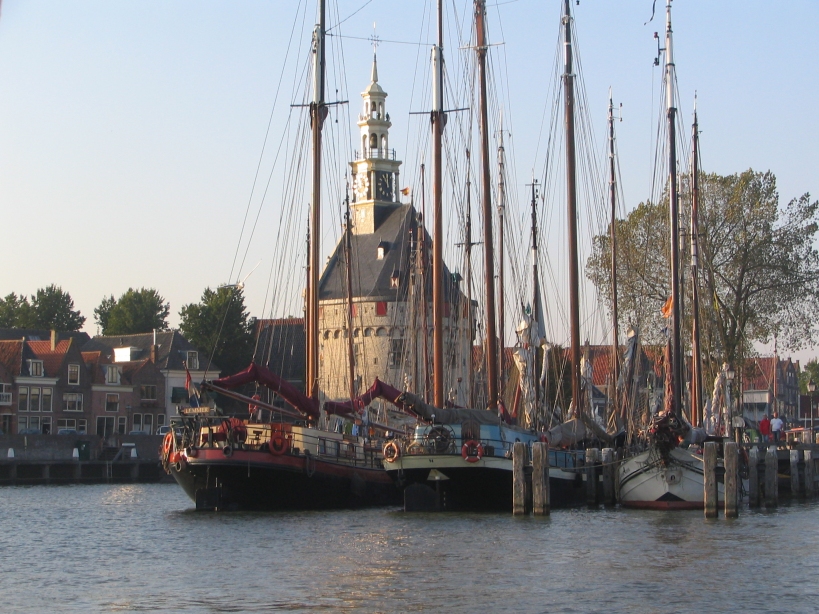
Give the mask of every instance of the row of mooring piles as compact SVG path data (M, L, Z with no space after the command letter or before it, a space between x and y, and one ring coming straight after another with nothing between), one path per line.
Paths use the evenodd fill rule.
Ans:
M723 488L724 498L724 513L726 518L737 518L739 514L740 494L739 455L738 443L733 442L725 442L723 459L724 477ZM704 513L706 518L716 518L718 514L719 493L717 475L717 451L718 446L717 442L706 442L704 446L703 455Z

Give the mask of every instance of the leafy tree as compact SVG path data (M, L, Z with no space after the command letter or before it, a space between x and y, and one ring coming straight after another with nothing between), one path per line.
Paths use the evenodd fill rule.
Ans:
M246 367L252 358L253 344L252 332L244 302L242 289L230 286L215 289L205 288L200 303L184 305L179 313L181 319L180 328L183 335L202 352L212 357L213 361L221 368L223 373L232 374Z
M813 343L819 334L819 255L815 248L819 202L811 202L808 194L792 200L780 209L775 177L771 172L759 173L749 170L735 175L702 174L700 179L699 244L701 325L704 344L714 362L740 363L753 352L753 343L777 339L780 346L796 351ZM666 201L659 204L641 203L625 220L617 221L619 308L624 320L639 325L646 341L656 341L663 325L658 312L670 293L668 258L668 223ZM599 235L594 240L594 251L587 264L587 274L602 294L610 299L608 235ZM683 265L685 287L690 292L689 266ZM685 263L689 262L687 241L681 245Z
M94 310L95 318L104 335L124 335L150 332L155 329L160 330L168 330L167 318L171 307L155 289L141 288L137 290L130 288L117 300L112 296L103 298L100 305Z
M32 321L30 325L34 328L51 329L62 331L79 331L86 319L78 310L74 310L74 302L69 293L62 291L61 287L52 284L44 288L38 289L35 295L31 296Z
M807 386L810 380L813 380L819 388L819 361L815 358L810 360L804 365L802 370L799 375L799 385L800 391L804 394L809 394Z
M12 292L4 298L0 300L0 328L30 328L32 325L33 312L27 298L23 295L18 296Z

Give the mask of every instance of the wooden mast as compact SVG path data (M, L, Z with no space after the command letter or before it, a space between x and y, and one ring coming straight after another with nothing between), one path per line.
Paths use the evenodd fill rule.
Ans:
M671 0L667 0L666 11L666 101L668 128L669 166L669 211L671 254L672 326L672 358L674 409L677 416L681 417L682 395L681 324L681 301L679 259L679 223L675 124L677 110L675 104L674 89L676 80L672 44L671 11Z
M498 356L496 322L493 243L491 192L488 135L489 130L488 121L486 73L485 8L485 0L475 0L475 6L477 45L476 49L478 57L479 69L481 150L482 162L482 191L484 259L486 294L486 352L488 395L488 409L497 408L498 396Z
M467 407L474 408L474 363L472 350L473 346L474 316L472 308L472 271L471 250L473 245L472 240L471 213L471 174L470 153L469 149L466 150L467 168L466 193L466 222L465 227L466 273L468 316L469 344L467 379L468 388L467 397Z
M349 199L347 196L346 201L344 246L345 262L346 266L347 318L348 357L349 379L349 395L351 402L356 397L355 382L355 360L353 334L353 328L354 320L353 316L352 269L351 221Z
M318 360L318 300L320 223L321 181L321 158L322 126L327 114L324 96L325 78L325 0L319 0L318 21L314 31L313 49L314 97L310 107L312 138L312 187L310 244L308 297L306 314L307 326L307 364L306 393L313 399L318 398L318 379L319 375Z
M433 137L433 207L434 225L432 275L433 305L433 371L434 405L441 408L444 404L443 341L443 244L442 187L443 174L442 161L442 136L445 120L443 105L443 58L442 54L443 38L443 19L442 0L437 1L437 44L433 48L433 108L431 114Z
M620 375L619 344L618 331L619 325L618 306L617 271L616 214L616 185L615 162L613 101L610 93L608 116L609 132L609 163L610 179L609 183L610 209L611 274L612 308L612 373L613 381L610 388L613 413L618 412L618 404L617 385Z
M575 149L574 92L574 82L572 50L570 0L564 0L564 15L563 19L564 31L564 103L566 151L568 236L569 260L570 306L571 328L571 368L572 398L577 416L582 415L581 389L579 310L579 274L577 238L576 154Z
M537 180L533 178L531 186L532 190L531 195L531 228L532 250L532 289L533 289L531 310L532 316L532 323L537 323L537 329L534 331L539 338L539 332L544 324L542 320L543 316L541 306L541 302L539 282L538 261L537 222L537 214L536 210L537 196ZM537 343L531 349L535 358L535 362L534 401L535 415L540 417L540 386L537 374ZM530 342L533 338L530 333Z
M418 250L421 273L421 298L422 308L421 312L423 348L423 373L422 392L424 401L429 403L430 393L429 387L430 363L428 335L428 326L427 322L429 301L428 302L427 281L428 275L426 237L425 216L425 165L421 163L421 218L418 227Z
M691 268L692 290L692 373L691 396L691 420L694 427L702 424L703 393L701 351L699 320L698 271L698 245L699 241L698 226L699 186L699 153L698 126L695 97L693 132L692 208L691 215Z
M498 295L497 300L499 344L499 369L503 369L504 361L505 317L505 248L504 244L505 234L505 151L503 143L503 127L501 118L500 140L498 150L498 253Z

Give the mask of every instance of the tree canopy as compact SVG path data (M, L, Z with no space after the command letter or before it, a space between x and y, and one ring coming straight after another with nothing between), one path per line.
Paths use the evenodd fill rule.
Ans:
M747 172L725 176L704 173L700 177L699 232L700 322L704 347L715 361L735 363L752 354L754 342L767 342L776 337L779 346L795 351L813 344L817 338L819 317L819 255L815 248L819 203L806 194L780 207L775 176L770 172ZM646 342L661 342L666 324L659 312L670 293L667 197L660 203L643 202L615 226L618 248L618 307L624 323L638 325ZM587 263L586 274L605 298L611 301L608 233L595 236L593 253ZM684 312L690 307L690 242L681 240L683 283L686 293ZM691 202L684 194L681 202Z
M212 360L221 368L223 374L231 374L247 367L252 357L253 341L251 326L245 306L242 290L231 286L213 290L206 288L199 303L194 303L183 306L179 313L181 321L180 329L184 336L203 353L212 356Z
M95 320L99 326L103 335L121 335L145 333L155 330L168 330L167 320L171 305L154 289L142 288L137 290L130 288L116 301L113 295L103 298L99 306L94 310Z
M30 301L23 295L17 295L12 292L0 301L0 327L9 328L27 328L50 329L61 331L76 331L81 329L86 319L78 310L74 310L74 302L69 293L65 292L58 286L52 284L46 287L38 289Z

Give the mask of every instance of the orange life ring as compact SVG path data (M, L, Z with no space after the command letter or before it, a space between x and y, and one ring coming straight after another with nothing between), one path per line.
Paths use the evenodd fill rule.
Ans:
M165 436L163 440L162 447L162 452L163 458L168 458L173 444L173 431L169 431Z
M462 458L466 461L472 463L476 462L482 458L484 450L480 442L473 440L469 440L462 445Z
M282 455L289 449L289 441L281 432L275 432L268 443L268 447L271 454L276 455Z
M386 461L392 463L396 461L400 456L400 449L398 445L395 441L389 441L384 447L383 452L383 456Z

